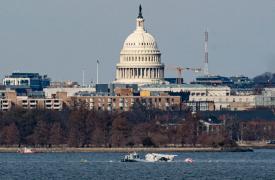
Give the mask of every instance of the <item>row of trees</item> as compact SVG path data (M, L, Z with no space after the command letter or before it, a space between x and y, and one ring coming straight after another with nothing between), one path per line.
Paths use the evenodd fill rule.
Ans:
M261 119L257 119L248 121L239 121L231 118L226 121L226 128L229 135L231 139L233 139L236 141L259 141L274 140L275 138L275 121L270 121Z
M170 146L193 146L197 145L214 146L235 145L232 140L236 140L240 131L240 127L245 127L237 123L231 123L234 121L227 121L226 125L215 132L211 133L205 132L201 126L199 114L195 116L189 112L176 112L162 111L154 109L149 110L139 105L135 105L131 111L125 112L90 111L85 108L79 107L71 109L65 109L62 111L54 111L38 109L34 110L14 109L10 111L0 113L0 144L7 146L14 145L18 146L23 145L30 145L40 147L65 146L74 147L115 147L138 146L153 146L157 147ZM244 130L243 138L253 139L250 134L246 136ZM275 137L273 132L271 136Z

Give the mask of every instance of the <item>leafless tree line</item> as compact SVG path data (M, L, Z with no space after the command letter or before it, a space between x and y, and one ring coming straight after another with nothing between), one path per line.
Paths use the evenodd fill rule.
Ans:
M229 117L218 131L212 132L206 132L199 121L202 117L198 114L195 115L188 111L184 112L163 111L155 109L147 109L141 105L135 105L131 111L125 112L92 111L82 106L76 106L71 109L65 109L62 111L53 111L41 109L30 110L18 109L0 113L0 144L3 146L21 146L25 145L39 147L54 147L58 146L67 147L156 147L179 146L235 146L235 141L241 138L244 140L252 140L265 138L270 139L275 137L275 123L262 121L241 122Z

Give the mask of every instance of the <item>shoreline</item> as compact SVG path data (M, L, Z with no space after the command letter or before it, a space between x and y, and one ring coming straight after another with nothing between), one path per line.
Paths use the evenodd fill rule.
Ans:
M154 148L100 148L96 147L88 148L79 148L65 147L43 148L30 148L33 150L38 153L79 153L83 152L84 153L88 152L103 153L120 153L141 152L146 152L150 153L155 152L204 152L251 152L251 149L275 149L275 146L255 147L249 146L239 146L241 147L228 148L222 149L224 148L203 147L171 147L173 148L168 147ZM14 147L0 147L0 153L15 153L21 148Z

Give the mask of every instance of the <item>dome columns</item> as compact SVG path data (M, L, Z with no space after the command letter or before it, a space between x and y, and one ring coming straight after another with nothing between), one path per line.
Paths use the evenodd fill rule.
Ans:
M164 72L164 68L160 67L156 67L158 68L118 68L117 71L117 79L152 79L156 79L163 78Z

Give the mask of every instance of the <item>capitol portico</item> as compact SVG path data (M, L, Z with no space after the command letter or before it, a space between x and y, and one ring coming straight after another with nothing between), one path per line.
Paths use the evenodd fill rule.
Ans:
M164 64L161 63L161 54L157 46L155 38L144 29L144 19L142 13L142 9L140 5L139 10L139 14L136 20L136 29L133 33L129 35L125 41L122 49L120 53L120 61L116 67L116 78L115 83L130 84L128 83L135 84L156 84L164 82Z

